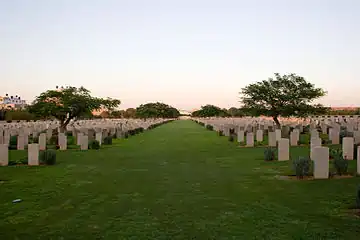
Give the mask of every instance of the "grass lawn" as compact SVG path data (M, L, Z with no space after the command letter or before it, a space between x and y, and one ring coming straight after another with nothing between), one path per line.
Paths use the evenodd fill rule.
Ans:
M183 120L170 123L125 140L116 140L112 146L107 146L99 151L91 150L84 152L73 150L58 153L58 165L41 167L13 166L0 168L0 239L218 239L360 239L360 218L349 213L348 207L354 204L356 187L360 182L360 178L309 181L279 180L275 177L289 171L290 162L263 162L263 148L240 148L234 143L229 142L226 137L219 137L216 132L209 131L190 121ZM293 157L308 153L307 147L296 147L290 150ZM10 158L14 159L26 156L25 151L10 151ZM15 204L11 201L18 198L24 201ZM353 160L350 168L355 169Z

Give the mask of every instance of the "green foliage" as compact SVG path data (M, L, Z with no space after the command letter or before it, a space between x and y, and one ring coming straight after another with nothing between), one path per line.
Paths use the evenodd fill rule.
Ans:
M104 143L102 144L107 145L112 145L112 140L114 139L110 136L108 136L104 138Z
M50 150L40 151L39 157L40 161L40 162L45 164L48 165L55 165L56 161L56 151L52 149L48 149Z
M233 142L234 142L234 135L232 134L231 133L228 137L228 141Z
M58 143L58 135L52 135L48 141L48 144L51 145L57 145Z
M100 145L99 141L95 140L91 140L89 143L89 149L93 149L97 150L100 149Z
M227 110L227 111L229 115L229 116L234 117L243 117L247 114L245 112L242 108L238 108L232 107L231 108Z
M224 136L224 132L221 130L219 130L218 133L219 136Z
M67 136L67 143L68 147L70 145L75 145L75 137L71 136Z
M264 149L264 160L267 161L274 161L276 157L276 148L268 147Z
M35 115L30 113L30 112L24 109L18 110L10 109L12 110L7 110L5 116L5 120L8 121L26 120L28 121L37 119Z
M293 168L297 177L301 179L305 176L308 176L310 171L311 164L311 160L307 157L299 157L293 161Z
M356 208L359 209L360 209L360 184L357 188L356 193Z
M227 112L227 110L224 110L216 106L212 105L204 105L206 106L202 106L200 110L196 111L195 110L192 114L192 117L211 117L215 116L222 117L226 117L230 115Z
M211 130L212 131L213 130L213 126L208 124L207 123L206 128L207 130Z
M338 175L342 175L346 173L347 173L348 165L348 160L344 159L343 156L342 151L338 150L334 156L334 168L335 168Z
M9 146L9 150L16 150L17 148L17 136L12 136L10 137Z
M15 159L17 160L10 159L8 163L9 166L18 165L26 165L28 164L28 160L27 158L23 158L21 159Z
M302 77L292 74L282 76L275 72L275 80L274 78L251 84L243 88L241 92L241 100L243 104L243 108L249 113L254 116L264 115L272 117L277 125L280 126L278 119L279 116L287 117L292 116L304 117L311 114L324 113L327 109L318 104L316 105L311 105L312 101L325 95L325 92L320 88L315 88L313 84L309 83Z
M60 126L63 132L65 130L67 125L72 119L81 117L85 115L91 115L92 111L95 110L102 109L100 108L112 109L120 104L120 101L108 98L109 99L104 99L91 96L89 91L83 87L78 88L74 87L67 87L60 90L49 90L40 94L29 108L30 113L34 114L41 117L54 117L60 121Z
M133 108L129 108L127 109L122 113L122 117L125 118L136 118L136 109Z
M136 108L136 117L141 118L176 118L180 116L180 112L177 109L170 106L166 104L158 102L154 103L151 103L143 104Z
M352 132L350 132L345 129L341 129L339 134L340 138L340 144L342 144L343 138L346 137L352 137L354 136Z

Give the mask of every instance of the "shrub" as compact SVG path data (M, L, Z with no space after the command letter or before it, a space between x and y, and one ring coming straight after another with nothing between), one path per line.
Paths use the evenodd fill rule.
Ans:
M75 145L75 138L72 136L67 136L67 145Z
M33 137L32 139L32 143L39 143L39 137Z
M230 134L228 138L228 141L233 142L234 142L234 135L232 134Z
M72 131L67 131L66 134L67 137L73 136L73 135Z
M11 136L9 142L9 144L8 149L11 150L16 150L17 148L17 136Z
M222 130L219 130L218 133L219 136L224 136L224 134Z
M47 165L54 165L56 162L56 151L51 149L43 151L40 151L39 159L40 157L40 162L41 162Z
M213 126L208 124L207 123L206 128L207 130L211 130L212 131L213 130Z
M104 143L102 144L107 145L112 145L112 140L114 139L110 136L108 136L104 138Z
M344 159L342 153L342 151L337 151L337 154L334 155L334 166L338 175L342 175L346 173L347 173L348 165L348 160Z
M265 149L264 152L264 160L267 161L271 161L275 160L276 153L276 149L271 147L269 147Z
M341 130L340 133L339 137L340 135L340 142L342 145L343 138L346 137L352 137L354 136L352 132L348 132L347 130Z
M100 145L99 141L95 140L91 140L89 143L89 149L93 149L97 150L100 149ZM109 137L110 138L112 139L113 138Z
M56 145L58 142L58 136L56 135L52 135L48 142L50 146L51 145Z
M124 138L127 139L129 137L129 133L127 132L124 133Z
M311 162L309 158L307 157L299 157L293 161L293 166L295 173L295 174L297 177L297 178L301 179L305 176L308 176L310 171Z
M360 185L359 185L356 192L356 208L359 209L360 209Z
M22 164L26 165L28 164L28 160L27 158L23 158L23 159L12 160L10 159L8 163L9 166Z

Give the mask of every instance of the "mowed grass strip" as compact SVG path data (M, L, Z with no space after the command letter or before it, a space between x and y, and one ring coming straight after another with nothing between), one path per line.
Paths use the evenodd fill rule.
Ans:
M104 148L99 151L91 150L84 152L73 150L58 153L58 164L53 166L26 167L0 167L0 239L186 239L360 239L360 219L346 209L354 203L356 186L360 183L358 178L309 181L278 180L276 176L288 171L291 167L289 162L263 162L263 148L241 148L213 132L201 127L192 121L181 120L167 124L128 139L114 141L114 145ZM307 154L308 149L304 147L291 148L291 153L294 157ZM16 159L27 155L25 151L11 151L10 157ZM19 198L24 201L15 204L11 201Z

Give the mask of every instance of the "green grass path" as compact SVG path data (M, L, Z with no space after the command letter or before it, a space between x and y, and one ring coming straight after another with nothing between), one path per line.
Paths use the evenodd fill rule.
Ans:
M280 162L267 163L263 161L263 150L259 148L240 148L223 137L218 137L215 132L208 131L193 122L184 120L170 123L125 140L119 140L113 145L99 151L91 150L84 152L74 150L58 153L58 165L46 167L0 167L0 239L177 239L360 239L360 219L348 213L347 207L354 202L356 186L359 182L359 178L317 181L294 181L278 180L274 177L289 168L289 162ZM12 159L27 153L19 151L9 153ZM307 149L293 148L291 154L299 154ZM12 199L23 198L21 203L13 204Z

